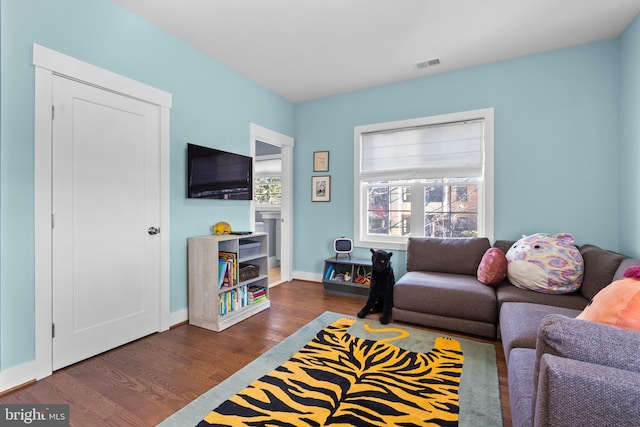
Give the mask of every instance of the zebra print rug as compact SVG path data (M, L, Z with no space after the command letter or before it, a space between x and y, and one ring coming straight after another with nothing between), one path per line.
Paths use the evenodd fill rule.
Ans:
M257 361L273 355L266 354L162 423L163 427L179 425L253 426L274 425L282 426L323 425L462 425L502 426L494 346L465 339L441 337L425 331L393 325L383 326L376 322L350 318L327 312L279 345L294 350L287 356L280 354L274 364ZM312 340L291 348L289 341L299 334ZM247 371L253 371L253 381Z

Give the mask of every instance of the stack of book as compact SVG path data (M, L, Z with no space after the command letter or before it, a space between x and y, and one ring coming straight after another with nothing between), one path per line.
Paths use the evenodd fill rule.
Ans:
M258 303L267 299L267 293L266 288L259 286L249 286L248 291L248 304L254 304Z
M240 309L250 304L249 299L249 292L246 285L241 287L224 292L219 295L219 314L224 315Z
M219 272L219 280L218 289L224 286L229 287L234 287L238 282L238 269L237 254L233 252L229 252L219 251L219 264L218 268Z

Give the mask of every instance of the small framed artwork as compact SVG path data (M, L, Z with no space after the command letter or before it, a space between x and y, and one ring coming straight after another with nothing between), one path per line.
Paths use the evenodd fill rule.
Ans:
M312 202L330 202L330 176L312 176Z
M329 172L329 151L318 151L314 152L313 163L313 172Z

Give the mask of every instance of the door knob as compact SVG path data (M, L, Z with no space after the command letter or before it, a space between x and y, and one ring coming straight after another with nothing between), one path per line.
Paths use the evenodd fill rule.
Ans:
M160 231L161 230L157 227L153 227L153 226L148 229L148 234L151 235L155 235L159 233Z

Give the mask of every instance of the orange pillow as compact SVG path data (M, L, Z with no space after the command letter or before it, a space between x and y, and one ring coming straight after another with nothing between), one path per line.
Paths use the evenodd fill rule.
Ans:
M488 285L496 285L505 280L507 273L507 260L504 252L500 249L495 247L487 250L482 258L477 271L477 279L482 283Z
M640 273L640 269L630 272L635 267L632 267L625 272L626 279L615 281L598 292L589 304L576 318L579 319L597 322L625 329L640 331L640 282L634 274Z

